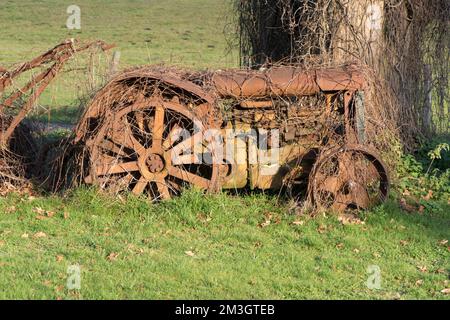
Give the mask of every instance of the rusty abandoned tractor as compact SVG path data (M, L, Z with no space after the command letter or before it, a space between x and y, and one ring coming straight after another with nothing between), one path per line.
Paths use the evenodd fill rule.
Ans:
M168 199L178 194L187 186L195 186L207 191L242 188L284 190L295 194L295 190L306 190L309 198L318 207L342 211L348 209L365 209L385 199L388 195L389 181L387 169L375 151L364 146L364 80L361 73L354 67L310 70L285 66L262 71L220 71L209 73L181 73L168 69L146 67L122 73L100 90L86 111L77 129L76 143L88 146L89 166L85 181L116 192L130 191L136 194L145 194L154 199Z
M221 189L243 189L281 190L296 195L299 189L316 207L342 211L349 209L366 209L388 198L389 180L387 169L377 152L365 145L364 78L356 66L321 69L305 69L289 66L281 66L259 71L236 70L196 73L182 72L164 67L142 67L120 73L111 79L92 99L75 130L73 144L84 148L83 181L113 192L129 191L139 195L143 194L155 200L170 198L179 194L185 187L194 186L209 192Z

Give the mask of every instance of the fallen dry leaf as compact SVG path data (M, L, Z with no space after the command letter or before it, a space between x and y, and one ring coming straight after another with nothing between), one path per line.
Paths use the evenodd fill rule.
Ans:
M344 244L342 243L340 243L336 245L337 250L338 249L342 249L344 246Z
M123 197L123 196L119 194L116 196L118 200L122 203L126 203L126 201Z
M420 279L415 282L416 286L421 286L423 284L423 280Z
M400 243L402 246L405 246L409 244L409 242L405 240L401 240Z
M271 219L272 221L273 214L269 212L267 212L263 215L265 216L265 221L261 223L258 225L260 228L264 228L270 225L271 223ZM277 223L277 221L274 222Z
M439 240L439 244L444 246L447 245L448 241L447 239L444 239L440 241Z
M266 220L271 220L273 216L273 214L269 212L268 212L266 213L265 214Z
M109 261L113 261L116 260L119 255L120 254L116 253L113 252L111 253L107 256L107 258Z
M446 288L442 290L441 289L441 293L446 294L450 294L450 288Z
M410 212L408 213L416 212L418 209L418 207L408 204L405 198L401 198L400 201L400 207L405 211Z
M445 273L445 269L444 268L440 268L436 270L436 273L441 274Z
M295 221L291 223L294 225L296 225L303 226L305 222L303 221Z
M50 218L54 216L56 212L45 210L39 207L37 207L32 210L33 212L38 214L38 216L36 218L39 220L43 220L46 218Z
M432 198L433 194L433 191L432 190L428 190L428 194L426 196L422 196L422 199L428 201Z
M401 298L401 294L397 292L397 294L396 292L392 298L394 300L400 300Z
M262 242L258 241L253 245L257 248L259 248L263 246Z
M373 256L377 258L381 258L381 255L377 252L376 252L372 254L374 255Z
M340 216L339 214L338 221L340 222L344 225L349 225L354 224L358 225L361 224L365 224L365 222L360 220L356 215L352 214L341 214Z
M328 227L325 225L320 225L317 229L317 231L321 234L325 233L327 231Z
M211 220L211 218L205 214L201 213L198 213L197 215L197 219L202 222L204 223L206 222L210 222Z
M186 251L185 253L186 255L191 257L195 256L195 253L192 251Z
M57 255L56 257L56 261L59 262L60 262L65 258L61 255Z
M271 221L270 220L266 220L266 221L260 224L259 223L259 227L264 228L270 225L271 223Z
M419 266L417 267L420 272L424 273L428 271L427 267L425 266Z
M356 248L352 251L358 254L360 251L360 250Z
M43 232L38 232L33 236L36 238L43 238L48 236Z
M40 214L38 215L43 215L45 214L45 210L39 207L35 207L32 211L35 213Z
M64 212L64 219L68 219L69 217L70 216L68 212Z
M21 238L29 238L29 234L25 233L21 235Z
M46 211L46 213L47 217L51 217L50 218L54 216L55 214L55 212L51 211Z
M5 213L13 213L17 211L15 210L17 210L15 206L12 206L8 208L5 210Z

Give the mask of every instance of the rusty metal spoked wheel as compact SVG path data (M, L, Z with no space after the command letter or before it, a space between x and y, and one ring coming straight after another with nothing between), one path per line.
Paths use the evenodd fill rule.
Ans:
M201 121L197 120L195 114L177 100L167 101L159 97L146 99L135 103L110 116L106 122L99 130L95 137L88 142L91 159L90 175L86 178L86 182L98 185L103 189L115 192L130 191L137 195L144 194L155 200L168 199L180 193L184 187L195 186L204 190L215 190L220 167L213 161L214 155L214 149L205 133L206 129Z
M310 175L309 191L309 195L316 207L323 209L329 209L341 212L354 209L359 210L366 210L386 200L389 192L389 177L386 167L378 155L364 146L354 145L350 145L339 148L330 150L319 157Z

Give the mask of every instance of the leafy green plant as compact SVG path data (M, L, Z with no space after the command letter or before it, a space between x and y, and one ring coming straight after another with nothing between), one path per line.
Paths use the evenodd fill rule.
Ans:
M432 166L434 161L438 159L438 160L442 159L442 151L443 153L443 150L445 155L445 151L450 151L450 145L447 143L440 143L433 149L428 152L428 156L431 161L427 170L427 174L429 172Z
M416 158L427 167L434 168L444 171L450 168L450 154L449 150L450 142L450 136L446 135L440 135L432 138L421 143L421 147L415 154Z
M430 200L435 200L443 202L449 201L450 197L450 170L449 165L450 161L438 162L446 159L450 150L450 145L445 142L438 142L434 141L431 143L427 143L417 152L416 156L410 154L406 154L400 157L397 166L397 189L401 194L405 194L417 199L419 204L429 211L440 211L441 205L437 203L430 202Z

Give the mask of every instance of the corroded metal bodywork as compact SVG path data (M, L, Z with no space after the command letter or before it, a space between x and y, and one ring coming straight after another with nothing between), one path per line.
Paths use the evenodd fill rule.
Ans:
M209 72L189 72L158 66L137 68L116 74L91 100L77 126L70 142L70 152L61 156L62 164L70 162L70 170L59 169L55 176L63 172L80 171L80 178L85 182L113 192L129 191L139 195L144 194L154 200L167 199L180 194L186 186L193 186L212 192L221 189L243 189L280 190L293 196L304 195L317 206L337 210L364 209L386 198L389 190L389 179L386 167L375 151L365 146L364 75L358 67L350 65L337 68L304 68L297 66L279 66L262 70L232 70ZM66 41L38 57L10 71L0 68L0 98L7 90L9 95L0 102L0 147L5 148L17 127L29 112L39 96L73 55L94 45L106 50L111 47L100 41L77 47L73 41ZM22 88L10 90L15 78L27 71L43 67L43 71L35 76ZM4 112L27 93L31 92L15 116L5 122Z
M212 78L212 82L217 92L221 97L244 98L280 96L304 96L317 94L321 92L359 90L363 89L364 83L364 78L355 67L329 69L307 70L297 67L275 67L271 69L263 71L237 71L215 72Z
M295 195L300 188L308 192L309 198L318 205L340 210L348 208L366 208L387 196L389 181L386 168L374 151L362 146L364 136L362 120L364 111L363 94L365 82L362 73L354 66L324 69L305 69L287 66L263 70L233 70L202 73L189 73L163 68L140 68L121 74L105 86L92 101L77 129L77 142L88 145L90 157L90 168L85 181L116 192L127 190L139 194L147 194L153 199L166 199L179 194L186 185L210 191L241 188L283 190ZM322 154L331 150L340 157L326 157ZM177 131L185 131L188 136L182 137ZM354 147L342 152L344 146ZM179 164L174 158L183 158Z

